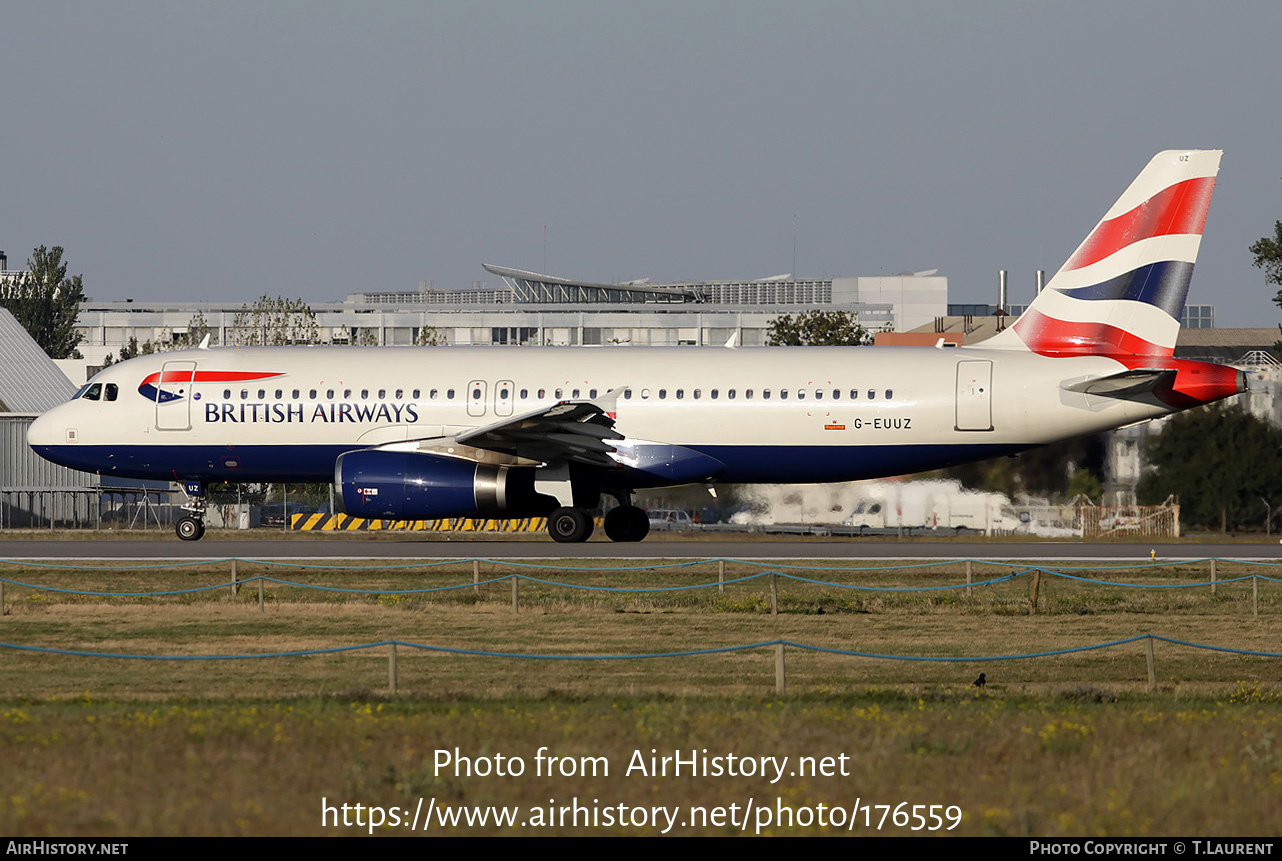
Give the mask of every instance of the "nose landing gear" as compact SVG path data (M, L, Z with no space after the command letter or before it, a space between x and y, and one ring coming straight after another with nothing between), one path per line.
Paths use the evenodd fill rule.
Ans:
M187 498L187 504L182 507L188 514L178 520L175 525L175 531L178 538L185 541L193 541L200 540L205 532L204 518L207 506L202 483L198 481L184 481L181 486Z

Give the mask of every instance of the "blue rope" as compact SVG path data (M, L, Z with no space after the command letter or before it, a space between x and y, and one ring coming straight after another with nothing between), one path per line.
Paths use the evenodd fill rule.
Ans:
M21 651L72 656L123 659L179 661L254 660L287 657L300 657L356 651L394 645L424 651L474 656L537 660L568 660L579 661L672 658L738 652L779 645L808 651L875 659L919 662L978 663L1017 660L1064 655L1104 649L1151 639L1191 648L1260 657L1282 657L1282 653L1257 651L1214 646L1149 634L1107 642L1051 651L1004 655L940 657L884 654L832 648L779 639L739 645L666 652L591 655L573 654L519 653L446 647L395 640L387 640L356 645L270 653L215 655L150 655L93 651L33 646L0 642L0 648Z

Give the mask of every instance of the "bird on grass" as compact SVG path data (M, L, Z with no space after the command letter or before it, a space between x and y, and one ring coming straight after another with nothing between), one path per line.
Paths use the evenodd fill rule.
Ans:
M972 687L974 687L982 689L986 684L986 673L981 672L976 680L972 683Z

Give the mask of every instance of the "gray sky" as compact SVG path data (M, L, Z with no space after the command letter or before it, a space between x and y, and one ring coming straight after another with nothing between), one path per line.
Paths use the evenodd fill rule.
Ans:
M756 278L793 271L802 276L890 274L938 267L949 279L951 301L994 301L997 268L1010 269L1014 302L1031 298L1033 269L1055 270L1155 151L1179 146L1226 150L1189 301L1217 303L1219 325L1274 325L1282 316L1246 248L1282 218L1282 148L1275 94L1282 3L1248 2L709 2L65 2L0 0L0 246L20 269L36 245L60 245L95 299L252 299L265 292L327 302L357 290L410 290L426 278L443 288L498 281L481 262L541 270L551 273L588 280Z

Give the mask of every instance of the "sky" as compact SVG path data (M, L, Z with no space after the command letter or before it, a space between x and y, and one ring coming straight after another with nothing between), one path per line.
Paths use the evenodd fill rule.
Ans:
M0 0L0 247L20 269L37 245L60 246L94 299L251 301L264 294L333 302L352 292L500 284L483 262L605 283L647 277L657 281L876 275L935 269L949 278L950 302L996 301L997 269L1009 269L1013 303L1029 301L1037 267L1050 277L1155 152L1173 147L1225 150L1189 301L1215 303L1220 326L1273 326L1282 315L1247 249L1282 217L1282 125L1275 99L1282 6L1274 0L1235 2L823 2L542 0L538 2L81 2Z

